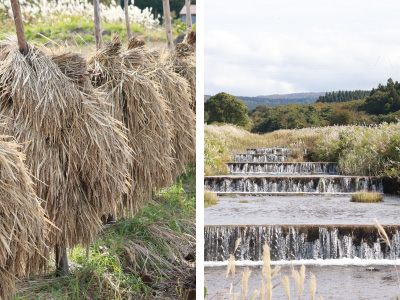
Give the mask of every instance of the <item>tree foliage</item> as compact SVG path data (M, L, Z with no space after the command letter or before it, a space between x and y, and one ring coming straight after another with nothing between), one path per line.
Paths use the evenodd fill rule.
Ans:
M207 116L206 123L213 123L217 122L234 124L240 126L246 126L249 121L248 114L247 116L248 111L247 107L244 102L236 98L235 96L222 92L210 98L205 104L205 116Z
M163 15L163 5L162 0L135 0L134 3L138 8L143 9L147 7L152 8L153 8L153 12L156 17L159 13L162 17ZM171 17L174 18L178 18L180 12L182 8L185 4L185 0L169 0L170 5ZM196 4L196 0L191 0L191 4Z
M372 90L370 96L366 98L365 104L363 105L362 109L371 114L379 115L380 114L388 114L396 112L400 110L400 85L397 81L395 82L390 78L388 81L386 86L379 84L378 88Z
M370 95L370 91L363 90L347 91L340 91L340 90L337 92L327 92L324 96L320 96L317 100L316 102L326 103L341 102L346 102L365 98Z

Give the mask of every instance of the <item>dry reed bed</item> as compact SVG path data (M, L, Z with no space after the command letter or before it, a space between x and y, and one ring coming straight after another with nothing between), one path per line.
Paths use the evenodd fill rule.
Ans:
M27 158L26 163L34 178L37 194L44 202L45 211L49 218L60 230L52 230L49 236L50 246L71 247L77 244L88 245L101 229L101 216L113 212L119 204L126 189L126 172L125 163L129 154L126 138L120 130L120 125L101 108L100 101L95 94L86 93L79 89L70 77L66 76L44 51L29 44L29 52L25 58L19 51L15 38L0 40L0 89L5 91L0 98L0 113L7 125L4 132L15 137L18 142L23 144L23 150Z
M129 173L131 177L132 187L128 195L124 208L131 212L135 212L147 201L151 198L152 190L157 187L162 187L171 183L172 179L171 167L173 163L171 155L171 145L170 126L167 121L166 106L155 86L140 69L136 70L129 70L122 63L121 43L117 36L113 36L110 42L106 44L90 58L88 62L93 84L96 88L106 93L106 101L109 105L111 115L120 121L125 125L130 147L133 149L133 159L129 159Z
M167 108L167 115L171 130L172 145L173 149L172 154L175 164L174 176L177 176L183 172L187 163L195 161L195 131L196 121L194 112L190 109L190 100L189 87L187 82L184 78L173 72L172 67L161 62L145 47L145 42L134 37L129 40L128 50L123 53L123 61L125 66L131 70L143 70L148 76L150 81L154 82L158 92L165 101Z
M47 261L43 257L48 255L48 250L45 239L46 225L44 217L44 212L35 193L32 180L23 162L25 157L20 151L21 146L9 141L10 137L0 136L0 214L2 217L0 219L0 299L6 300L13 299L15 278L45 270Z

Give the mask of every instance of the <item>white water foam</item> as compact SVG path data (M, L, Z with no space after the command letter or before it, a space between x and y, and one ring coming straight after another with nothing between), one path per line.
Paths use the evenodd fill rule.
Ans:
M346 258L341 259L326 259L304 260L297 260L291 261L285 260L275 261L271 261L271 265L293 265L297 266L302 265L328 266L389 266L400 265L400 259L393 260L387 259L372 259ZM262 266L264 261L236 261L235 264L237 266ZM204 267L219 267L228 265L228 261L218 262L213 262L209 261L204 263Z

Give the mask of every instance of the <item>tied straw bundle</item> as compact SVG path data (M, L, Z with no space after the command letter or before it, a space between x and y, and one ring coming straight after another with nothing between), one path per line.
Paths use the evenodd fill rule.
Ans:
M189 84L189 90L191 97L191 107L195 112L196 104L196 56L195 49L196 37L195 33L191 32L185 37L184 42L177 44L172 52L164 59L166 64L170 64L174 71L187 80Z
M126 162L130 154L126 139L120 129L120 125L101 109L101 104L94 94L86 93L78 86L79 82L83 82L79 72L75 73L74 68L67 63L61 66L59 57L57 65L42 49L29 45L28 52L25 56L20 53L15 37L0 41L0 90L7 91L0 94L0 115L5 116L7 125L6 133L15 137L18 142L23 144L23 150L27 158L27 165L35 179L37 195L44 200L43 205L46 214L59 230L51 230L49 237L50 246L60 249L78 244L88 245L101 229L102 224L100 219L102 215L112 213L121 202L123 193L127 191L126 182Z
M153 84L141 70L130 71L121 63L121 44L118 36L113 35L111 41L107 43L90 58L88 63L92 78L93 85L107 94L106 100L110 105L110 111L113 116L124 124L129 141L129 145L133 150L134 158L129 161L129 173L132 179L132 187L123 206L128 213L134 213L150 200L153 189L163 187L172 182L172 166L170 129L167 120L166 105Z
M33 188L33 183L29 174L23 162L25 157L20 151L20 146L14 142L10 142L10 137L0 136L0 250L0 299L5 300L12 299L15 291L15 279L34 272L45 270L47 261L44 257L48 255L48 250L45 239L46 227L43 210Z
M169 66L162 63L154 57L152 53L146 49L144 41L134 37L129 40L128 46L128 50L122 54L124 65L131 70L144 70L148 75L149 79L155 83L159 94L164 98L168 107L167 113L168 121L171 126L171 131L173 151L172 155L175 161L175 170L174 175L177 176L183 172L187 164L195 159L195 130L196 122L195 115L189 105L190 101L190 95L188 91L188 84L186 80L174 72Z

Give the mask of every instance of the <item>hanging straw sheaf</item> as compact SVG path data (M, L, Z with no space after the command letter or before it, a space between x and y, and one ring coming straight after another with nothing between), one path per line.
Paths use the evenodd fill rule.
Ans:
M109 116L99 109L100 106L97 101L80 90L63 72L68 73L66 66L63 71L40 49L30 45L28 54L24 56L19 52L15 37L0 41L0 62L0 88L9 91L0 97L0 115L7 117L7 134L14 136L18 142L23 143L23 150L27 158L27 165L35 180L37 194L44 202L45 211L51 221L59 230L53 230L49 236L51 246L71 247L77 244L88 245L102 228L100 216L113 212L120 202L123 194L126 190L126 174L125 163L129 155L123 134ZM71 77L80 78L70 73Z
M196 31L194 31L190 30L185 36L183 43L185 43L191 45L194 49L195 52L196 48Z
M164 57L165 63L168 63L174 71L187 80L189 85L189 90L191 97L190 107L195 111L196 103L196 58L195 47L189 44L185 43L180 43L175 46L173 51L166 57Z
M167 65L163 64L153 57L152 53L146 49L139 39L132 37L129 41L128 50L122 54L125 66L131 70L144 70L150 80L155 83L159 94L164 98L168 108L167 111L168 123L170 124L171 130L173 153L172 153L175 163L175 170L174 175L176 176L182 173L188 163L195 160L195 134L196 120L195 115L189 105L190 94L188 92L188 84L186 80L177 74Z
M141 70L130 71L122 64L121 49L121 44L117 36L113 36L111 41L107 43L89 59L89 67L92 74L92 82L95 87L107 93L106 99L110 106L110 111L113 116L124 124L127 129L127 134L129 141L129 146L133 149L134 157L129 163L129 171L133 181L132 188L123 207L133 214L148 201L154 188L166 186L172 182L171 164L173 163L171 156L171 139L169 126L167 122L166 105L153 84Z
M46 229L46 224L43 210L33 188L33 183L29 174L23 162L25 156L19 151L21 147L15 143L9 141L11 137L0 136L0 250L0 299L6 300L13 299L15 279L34 272L45 270L47 262L44 257L48 255L48 250L45 239Z

